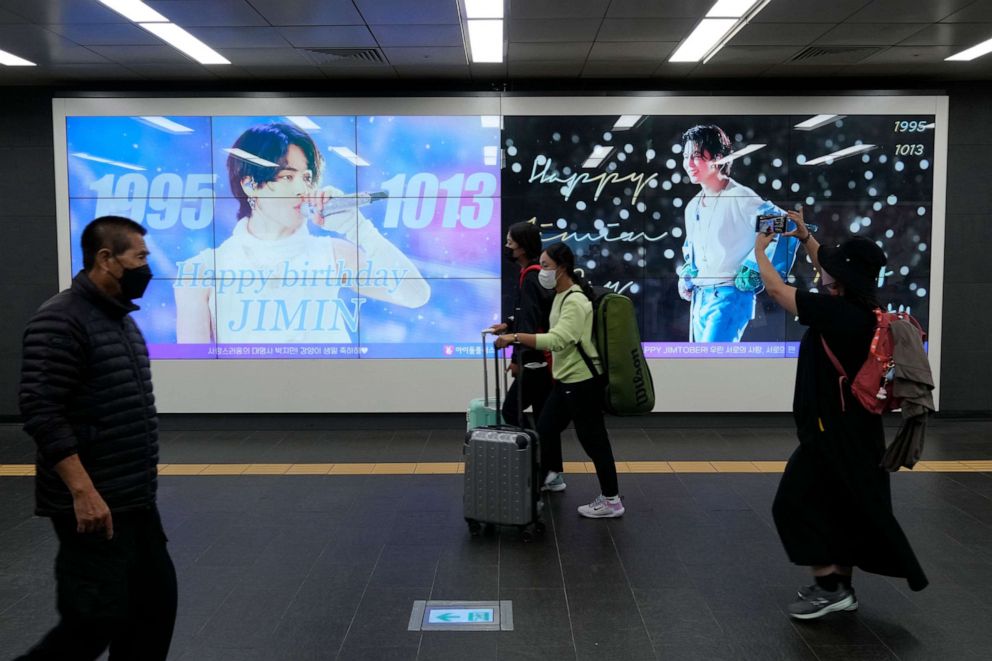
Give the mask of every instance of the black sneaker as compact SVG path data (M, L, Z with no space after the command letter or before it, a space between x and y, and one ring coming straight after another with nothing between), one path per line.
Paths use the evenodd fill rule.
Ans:
M802 586L797 590L797 594L800 599L807 599L817 587L816 583L808 586ZM855 591L852 586L849 590L853 597L853 603L843 610L847 611L856 611L858 608L858 602Z
M794 618L804 620L815 619L831 612L850 610L852 605L856 607L857 602L852 591L840 586L837 591L830 592L817 585L813 585L803 589L807 596L799 598L788 607L789 615Z

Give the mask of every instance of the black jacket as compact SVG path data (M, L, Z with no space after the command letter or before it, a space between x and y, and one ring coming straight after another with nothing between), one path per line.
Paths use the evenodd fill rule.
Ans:
M23 337L23 357L19 399L25 431L34 438L38 449L36 461L36 513L44 516L73 511L72 497L53 465L75 453L112 512L139 509L154 505L157 485L158 427L147 348L140 330L128 314L139 308L108 297L81 271L73 280L71 287L45 302L28 323Z
M525 273L522 283L517 275L518 286L514 289L512 305L512 314L506 321L509 333L543 333L549 331L549 318L555 291L544 288L539 282L538 270L533 270ZM543 351L531 349L526 349L522 356L524 363L533 362L545 362L546 358Z

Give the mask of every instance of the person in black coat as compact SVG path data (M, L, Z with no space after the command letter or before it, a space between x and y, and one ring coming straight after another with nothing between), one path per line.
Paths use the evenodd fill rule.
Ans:
M95 660L109 647L111 658L153 660L166 659L176 617L177 583L156 504L158 449L158 424L146 343L130 313L139 309L132 301L141 297L152 277L142 226L126 218L106 215L91 222L81 236L84 269L74 277L71 287L45 302L30 320L24 334L19 402L25 430L36 442L36 514L51 518L60 545L55 564L59 623L21 659Z
M852 568L906 579L911 590L921 590L929 583L893 513L888 472L880 466L885 444L882 417L863 408L846 385L841 385L838 372L826 354L827 345L848 374L856 374L867 357L876 326L875 308L880 307L876 295L877 279L887 260L882 249L866 237L855 237L838 246L820 246L804 224L802 212L790 211L788 215L798 228L788 234L797 237L807 251L828 293L799 291L784 283L763 252L772 237L759 234L755 242L761 277L769 296L808 328L800 343L793 406L799 443L786 465L773 505L773 516L782 542L792 563L811 567L815 583L801 589L787 611L795 619L813 619L834 611L857 609L858 603L852 584Z
M503 251L505 257L519 268L519 275L515 276L516 286L513 291L511 312L506 321L491 328L492 333L539 333L548 331L550 309L555 294L540 285L538 275L540 268L538 261L543 250L540 232L533 222L519 222L510 226ZM522 411L532 406L534 419L538 419L552 386L549 358L543 351L521 348L522 355L515 355L510 367L514 380L506 396L502 409L503 418L509 425L522 426ZM526 373L519 373L521 364ZM519 390L522 389L522 405Z

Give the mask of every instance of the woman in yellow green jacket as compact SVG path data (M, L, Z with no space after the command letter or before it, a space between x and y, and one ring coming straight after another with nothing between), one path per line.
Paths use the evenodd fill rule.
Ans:
M597 370L601 370L599 357L592 339L593 312L591 301L593 297L592 290L575 271L575 255L565 243L550 245L541 256L539 278L541 285L556 292L550 315L550 327L547 333L516 333L500 335L496 341L497 348L516 343L532 349L550 350L552 354L552 373L555 383L537 423L541 452L541 466L545 474L544 490L564 491L561 432L573 421L579 442L595 466L601 492L591 503L577 508L580 515L590 518L613 518L622 516L625 510L619 495L615 462L604 420L603 407L604 384L602 379L590 371L577 348L579 342Z

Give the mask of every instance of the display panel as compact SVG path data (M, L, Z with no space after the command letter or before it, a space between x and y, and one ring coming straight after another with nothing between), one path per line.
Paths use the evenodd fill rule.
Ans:
M272 358L453 358L479 354L478 329L499 319L500 231L499 123L489 116L277 115L231 116L183 116L67 116L65 121L72 271L82 268L79 240L84 225L99 215L123 215L145 225L154 280L135 315L146 336L153 359Z
M681 115L508 116L504 118L503 224L531 219L541 227L546 241L567 240L588 280L633 297L648 358L795 358L802 328L763 293L753 252L756 216L804 207L807 222L817 224L820 243L840 242L853 235L868 236L886 251L889 262L879 274L879 302L890 309L909 309L926 328L930 319L930 273L933 220L935 115L931 114L824 115L764 114ZM767 253L789 283L816 290L813 267L795 239L780 238ZM504 272L504 287L512 286L512 273Z
M155 358L451 358L479 356L478 329L502 318L501 302L515 283L515 266L500 260L500 247L510 222L532 219L540 225L546 242L568 240L590 280L630 295L636 306L648 358L794 358L802 328L755 286L752 255L754 215L803 205L822 242L839 241L855 233L871 237L887 251L889 264L879 277L881 303L893 309L909 309L926 327L930 326L935 209L935 138L938 116L932 111L898 113L905 102L882 102L885 111L816 116L813 100L801 113L769 111L787 104L770 100L757 112L734 112L734 105L753 109L760 99L725 102L718 115L689 111L636 115L585 111L582 103L559 103L555 112L516 113L507 99L507 115L271 114L233 115L66 114L64 119L71 269L80 269L79 234L88 219L113 212L146 225L155 278L137 315ZM792 284L816 289L811 264L794 242L782 241L773 259ZM293 140L272 152L262 139L245 149L253 131L288 126L314 145L293 164ZM699 173L716 166L733 185L708 193ZM730 291L729 301L696 301L686 284L698 293ZM688 163L687 146L712 146L699 150L703 163ZM714 105L687 100L679 106L703 109ZM611 100L608 104L620 111L633 101ZM283 165L300 176L283 180ZM299 198L304 183L316 191ZM284 224L304 230L286 235Z

